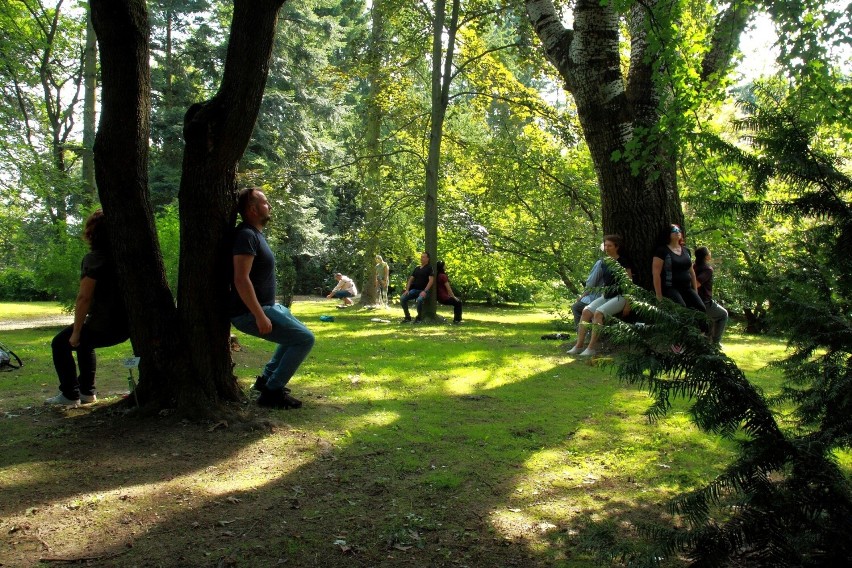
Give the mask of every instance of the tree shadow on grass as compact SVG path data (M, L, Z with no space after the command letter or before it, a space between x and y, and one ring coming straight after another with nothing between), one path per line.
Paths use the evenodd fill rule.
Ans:
M566 364L515 376L512 367L522 348L543 354L554 348L526 342L524 337L540 335L541 326L519 326L504 337L514 351L489 354L476 337L492 333L487 324L474 324L441 345L426 325L412 343L406 336L386 347L395 356L392 366L380 355L357 362L361 380L341 380L341 360L323 360L321 343L315 364L302 383L307 405L299 411L257 411L257 421L227 425L176 423L166 418L137 421L95 413L61 416L38 435L45 438L18 454L0 457L0 471L27 471L26 479L4 480L0 501L8 565L32 565L43 557L90 558L88 565L119 566L512 566L596 565L596 558L586 550L582 534L612 526L615 538L631 538L636 516L665 521L650 489L659 471L641 460L623 472L606 463L607 448L635 447L637 417L626 414L619 401L624 389L593 366L572 374ZM396 380L393 366L418 364L428 343L442 350L444 364L433 363L418 380ZM370 389L384 389L384 396L357 396ZM474 380L462 380L461 374L479 372Z

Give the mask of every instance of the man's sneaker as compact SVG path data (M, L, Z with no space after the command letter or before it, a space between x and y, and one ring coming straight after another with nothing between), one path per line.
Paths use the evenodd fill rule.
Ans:
M61 393L53 397L46 399L43 403L50 405L63 406L67 408L77 408L80 404L80 400L73 400L66 397Z
M83 404L88 404L93 403L97 401L97 397L95 393L94 393L90 395L82 394L81 392L80 398L80 402Z
M268 390L266 386L268 379L261 375L257 376L254 384L251 388L261 393ZM284 393L289 393L290 389L287 387L283 387Z
M452 323L454 325L461 325L462 323L462 321L460 320L453 320Z
M583 351L583 347L577 347L576 345L569 350L567 352L568 355L578 355Z
M597 351L593 349L587 347L586 349L579 354L582 357L592 357L596 355Z
M401 324L410 324L414 321L410 318L406 318L400 321Z
M280 409L299 408L302 406L302 402L290 395L286 390L274 391L265 390L261 392L261 396L257 400L259 406Z

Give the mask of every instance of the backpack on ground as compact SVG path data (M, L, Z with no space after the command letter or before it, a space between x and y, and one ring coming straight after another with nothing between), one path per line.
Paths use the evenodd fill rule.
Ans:
M23 364L20 358L4 344L0 341L0 372L13 371L11 370L19 369Z

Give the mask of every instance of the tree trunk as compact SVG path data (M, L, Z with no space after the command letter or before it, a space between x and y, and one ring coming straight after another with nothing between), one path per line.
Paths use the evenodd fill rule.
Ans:
M452 79L452 68L454 55L455 39L458 28L460 0L452 0L452 5L449 24L445 31L446 11L446 0L436 0L435 5L435 19L433 28L431 94L431 119L425 183L425 212L424 216L425 250L430 254L433 273L435 275L435 264L437 260L438 195L440 167L440 156L444 122L449 101L449 90ZM436 309L436 293L437 277L427 297L423 307L423 319L435 321L437 316ZM447 51L443 52L443 41L445 32L447 34Z
M83 59L84 95L83 116L83 144L81 173L84 186L92 201L97 192L95 180L94 158L93 149L96 127L96 100L97 78L97 39L92 23L90 8L87 15L86 41Z
M227 293L231 278L230 240L235 218L235 175L237 163L250 138L265 84L278 11L284 0L244 0L235 2L231 36L221 89L212 100L194 105L187 112L184 128L186 147L180 192L181 254L178 311L168 288L157 241L147 183L147 167L150 118L150 83L147 16L144 0L92 0L92 14L100 45L103 81L102 116L95 143L96 176L103 206L109 220L119 278L124 290L131 321L131 336L136 354L141 356L139 392L142 402L177 407L187 413L208 413L219 399L234 400L241 394L231 371Z
M218 397L234 401L241 395L233 374L228 338L230 326L227 310L232 273L231 239L236 216L235 206L237 165L250 139L259 110L267 78L279 10L285 0L236 0L223 78L218 92L211 100L194 105L187 111L184 122L185 149L179 199L181 238L178 301L180 326L188 340L187 349L197 374L194 380L213 387Z
M109 224L111 241L119 278L129 313L131 338L135 354L141 357L137 396L142 404L154 403L160 406L171 406L191 400L200 406L206 402L195 393L182 393L183 382L192 375L188 357L181 341L176 310L166 279L149 199L147 182L150 109L150 85L147 14L144 0L91 0L92 21L98 37L102 67L102 95L101 118L94 146L95 170L100 199Z
M651 262L659 231L670 223L682 224L683 216L677 185L675 141L661 137L649 138L644 134L658 128L667 97L653 74L652 64L658 53L653 51L649 39L649 12L657 8L657 1L634 4L628 13L627 25L631 38L630 65L626 79L622 71L619 47L620 17L611 4L592 0L577 0L574 9L574 26L571 30L564 27L550 0L525 0L529 19L542 42L545 55L558 71L574 100L600 185L604 234L618 233L624 237L628 255L634 260L637 283L646 288L652 289ZM721 18L728 33L716 35L702 72L709 76L726 70L737 43L730 37L738 37L747 19L743 14L745 2L734 2L727 10L737 10L738 18ZM652 158L639 161L625 158L630 144L646 145L642 154Z
M384 49L384 4L382 0L374 0L371 10L371 35L367 56L369 93L367 97L365 129L365 152L369 156L365 178L366 182L362 195L362 202L365 213L365 254L361 293L361 304L367 306L376 304L378 300L375 282L376 269L375 256L380 253L382 231L382 178L381 167L383 163L381 137L383 114L381 106L381 98L384 87L382 64Z

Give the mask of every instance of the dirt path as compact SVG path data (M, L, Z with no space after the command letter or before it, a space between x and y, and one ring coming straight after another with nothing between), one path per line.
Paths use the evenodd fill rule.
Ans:
M0 319L0 331L6 331L24 329L47 327L55 327L69 325L73 322L73 315L69 314L59 314L51 316L40 316L28 318L11 320L6 320ZM325 297L311 296L294 296L293 302L319 302L326 301Z
M73 321L73 316L63 314L52 316L43 316L32 318L17 320L0 320L0 331L14 330L47 327L70 325Z

